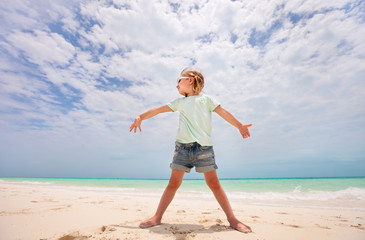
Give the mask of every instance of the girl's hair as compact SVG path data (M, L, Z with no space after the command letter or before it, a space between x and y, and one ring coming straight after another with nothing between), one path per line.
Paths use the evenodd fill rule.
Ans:
M181 75L183 75L191 77L194 79L193 88L193 89L194 94L198 94L203 91L202 90L204 87L204 79L203 75L199 72L195 70L190 70L190 68L185 68L181 73Z

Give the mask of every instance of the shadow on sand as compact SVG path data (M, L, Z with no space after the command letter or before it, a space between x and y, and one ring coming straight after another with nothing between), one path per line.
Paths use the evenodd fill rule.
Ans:
M167 235L173 234L172 235L178 240L183 240L187 238L187 237L191 238L201 234L207 234L216 232L227 231L234 231L231 227L219 224L213 225L208 228L205 227L201 225L193 224L166 224L162 223L164 224L159 225L149 228L143 229L152 233ZM113 227L116 227L132 229L140 229L139 227L133 226L113 225Z

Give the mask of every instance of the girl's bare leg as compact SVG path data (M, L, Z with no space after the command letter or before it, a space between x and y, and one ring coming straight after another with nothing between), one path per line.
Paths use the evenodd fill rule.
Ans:
M204 173L206 182L209 187L212 191L216 199L222 208L226 215L231 227L235 229L244 233L248 233L252 232L251 228L248 226L239 221L234 215L230 204L225 192L220 184L216 171L216 170Z
M161 198L156 212L154 216L140 223L139 227L142 228L146 228L161 224L161 220L164 213L171 202L172 201L177 190L180 186L182 182L185 171L173 169L171 173L170 179L168 184Z

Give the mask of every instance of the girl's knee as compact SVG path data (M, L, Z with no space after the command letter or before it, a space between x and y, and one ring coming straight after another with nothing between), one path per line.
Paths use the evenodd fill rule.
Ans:
M206 179L206 182L209 188L213 189L217 189L221 187L220 183L218 178L212 178L210 179Z
M171 188L177 188L175 189L179 188L182 182L183 181L179 179L175 179L173 178L169 180L168 187Z

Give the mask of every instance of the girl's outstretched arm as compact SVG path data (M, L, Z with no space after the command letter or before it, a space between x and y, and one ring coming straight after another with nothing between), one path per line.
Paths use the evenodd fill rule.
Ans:
M215 112L219 115L225 120L237 128L240 132L243 138L247 138L250 137L250 133L248 129L248 127L251 127L252 125L253 124L244 125L240 122L228 111L220 106L219 106L215 108L214 112Z
M142 121L153 117L157 115L158 114L166 112L172 112L172 109L166 105L161 105L163 106L156 107L151 109L140 115L136 117L134 121L130 127L130 132L134 129L135 134L138 127L141 133L141 125Z

